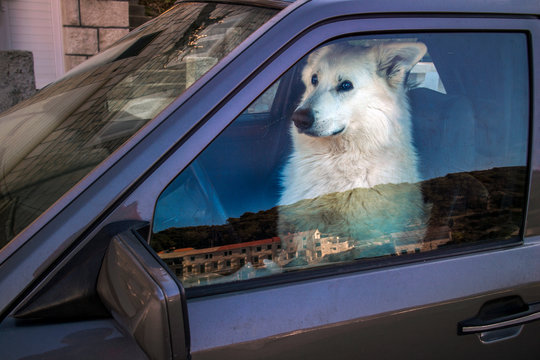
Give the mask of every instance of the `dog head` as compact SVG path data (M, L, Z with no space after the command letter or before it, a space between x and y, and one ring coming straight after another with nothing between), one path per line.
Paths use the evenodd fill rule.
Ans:
M372 131L382 131L393 126L380 121L381 116L390 120L396 118L395 109L403 105L405 90L404 90L407 74L426 52L426 47L423 43L403 42L379 43L370 47L341 44L332 44L318 49L309 56L302 74L302 80L306 87L302 100L292 116L293 123L299 133L314 137L325 137L347 133L354 127L357 135L372 136Z

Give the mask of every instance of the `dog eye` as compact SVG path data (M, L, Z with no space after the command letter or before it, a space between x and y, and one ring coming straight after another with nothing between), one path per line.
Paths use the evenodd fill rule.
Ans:
M345 91L349 91L353 89L353 85L351 81L346 80L342 82L338 85L337 91L341 91L339 92Z
M317 74L313 74L311 80L312 85L316 86L318 83L318 78Z

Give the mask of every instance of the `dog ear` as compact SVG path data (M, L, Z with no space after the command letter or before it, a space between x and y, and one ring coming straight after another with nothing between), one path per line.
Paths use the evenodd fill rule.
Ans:
M404 81L407 74L418 61L423 57L427 50L427 48L425 44L417 42L396 42L392 43L379 44L377 53L378 67L377 71L380 76L387 79L388 83L393 87L399 87Z

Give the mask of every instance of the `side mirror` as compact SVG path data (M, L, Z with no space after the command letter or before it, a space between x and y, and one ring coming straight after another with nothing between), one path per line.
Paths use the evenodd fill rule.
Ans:
M186 301L184 289L177 279L158 258L140 236L133 231L127 231L114 236L109 245L102 263L97 283L97 291L103 303L115 319L126 332L132 335L143 351L152 359L190 359L190 340Z

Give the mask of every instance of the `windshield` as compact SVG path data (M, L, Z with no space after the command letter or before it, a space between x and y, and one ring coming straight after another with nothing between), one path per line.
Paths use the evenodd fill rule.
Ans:
M278 10L223 4L185 3L177 5L163 15L131 33L114 46L77 67L30 99L0 116L0 218L2 229L0 233L0 249L8 242L121 145L141 127L155 116L248 36L274 15Z

